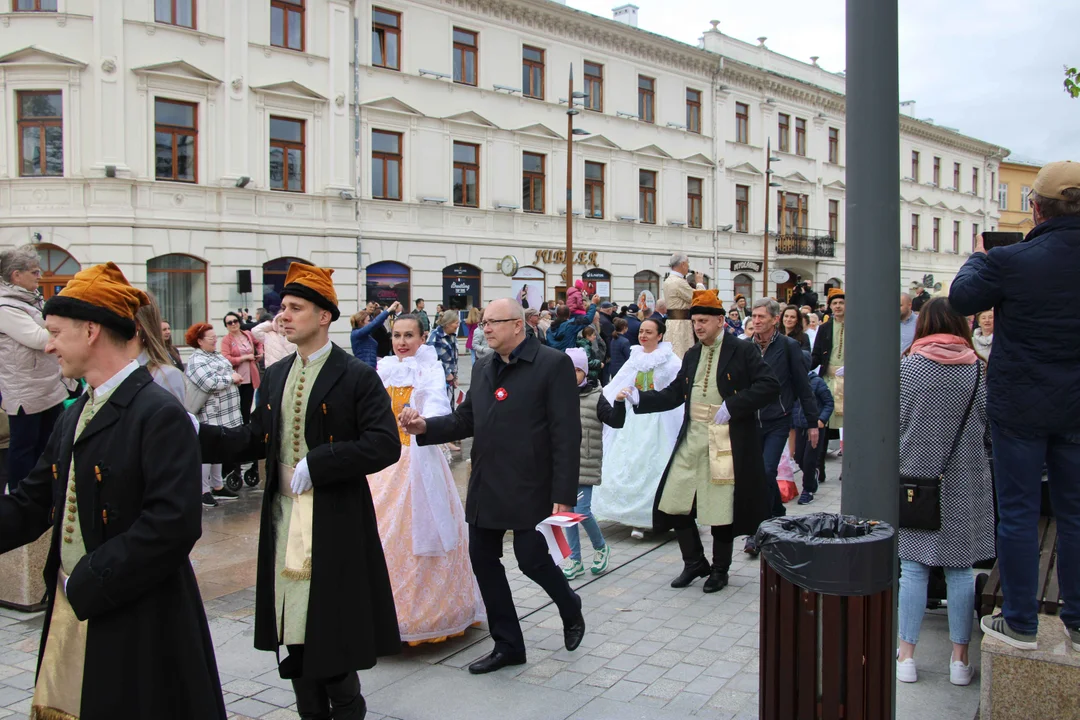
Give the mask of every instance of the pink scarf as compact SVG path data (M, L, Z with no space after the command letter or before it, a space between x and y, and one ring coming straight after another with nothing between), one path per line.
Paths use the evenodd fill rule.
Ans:
M978 358L973 349L961 338L952 334L938 333L921 338L913 343L910 350L910 355L920 355L940 364L947 365L968 365L976 363Z

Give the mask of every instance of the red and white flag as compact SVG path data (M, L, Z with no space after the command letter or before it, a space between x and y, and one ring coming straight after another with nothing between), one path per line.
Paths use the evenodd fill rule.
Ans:
M585 516L577 513L569 512L554 514L541 522L536 528L544 537L547 543L549 551L556 565L560 565L570 554L570 548L565 536L564 528L575 526L584 520Z

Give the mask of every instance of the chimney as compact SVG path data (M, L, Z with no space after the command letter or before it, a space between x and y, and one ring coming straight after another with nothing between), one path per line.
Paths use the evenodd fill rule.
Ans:
M638 27L638 6L631 4L626 4L621 6L613 8L613 19L618 22L621 22L635 28Z
M912 100L900 102L900 113L910 117L915 117L916 101Z

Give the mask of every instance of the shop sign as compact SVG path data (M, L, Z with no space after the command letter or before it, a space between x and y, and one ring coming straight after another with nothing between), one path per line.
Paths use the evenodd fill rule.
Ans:
M533 265L549 264L566 265L566 254L564 250L541 249L536 249ZM598 267L598 251L574 251L572 255L573 264L589 267Z
M762 272L762 262L756 261L736 261L732 260L730 264L730 270L733 272L745 271L754 272Z

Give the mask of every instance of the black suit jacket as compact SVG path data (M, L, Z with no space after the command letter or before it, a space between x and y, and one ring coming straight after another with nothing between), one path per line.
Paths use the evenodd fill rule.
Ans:
M427 419L427 433L417 437L418 445L433 445L474 436L471 454L472 468L465 508L467 521L483 529L531 529L551 514L553 504L576 505L579 475L581 439L580 406L573 363L565 353L540 344L536 338L527 338L516 360L499 373L496 353L480 358L473 367L470 390L462 404L450 415Z
M833 329L835 325L831 318L828 323L821 324L818 329L813 346L811 364L811 369L820 366L819 375L824 376L829 368L829 362L833 346Z

